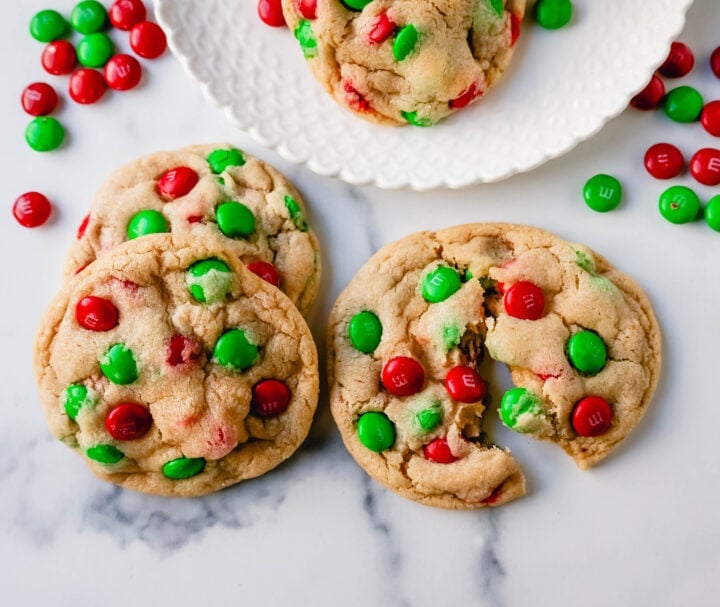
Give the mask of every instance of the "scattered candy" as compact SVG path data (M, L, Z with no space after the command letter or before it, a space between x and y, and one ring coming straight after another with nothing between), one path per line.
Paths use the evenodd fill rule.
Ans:
M212 304L225 300L230 293L233 285L233 274L227 264L217 259L208 259L194 263L188 270L187 283L191 294L198 302Z
M708 226L715 231L720 232L720 195L716 195L709 200L704 210L705 219Z
M436 438L428 444L423 447L424 454L427 459L436 463L447 464L457 461L458 458L453 455L446 439L444 438Z
M106 83L101 73L89 68L81 68L72 73L69 82L69 93L71 98L76 102L82 104L91 104L97 102L104 94L106 90Z
M277 269L272 263L261 261L256 261L247 265L247 269L275 287L280 287L281 278Z
M184 457L166 462L162 469L164 475L171 480L184 480L196 476L204 471L206 464L205 458L184 458Z
M445 387L452 398L459 402L466 403L474 403L482 400L487 392L487 386L485 382L482 378L473 368L465 366L456 366L447 373L445 380Z
M100 31L105 25L107 21L107 13L103 5L99 2L95 0L83 0L74 7L71 13L70 22L73 28L81 34L91 34Z
M461 285L461 281L459 273L453 268L446 266L440 266L425 276L422 286L422 292L424 299L430 303L438 303L444 301L460 289Z
M674 121L682 123L690 123L698 120L704 105L703 99L700 93L695 89L689 86L680 86L668 92L665 99L664 110L667 116Z
M57 40L48 44L41 55L41 63L45 71L53 75L63 75L71 73L77 62L76 51L74 46L69 42L65 40Z
M395 396L409 396L418 392L422 389L424 382L424 370L421 364L416 360L409 357L400 356L390 359L383 367L381 380L383 385L389 392Z
M30 32L33 38L41 42L50 42L58 39L64 36L67 32L69 28L69 24L65 18L59 13L53 10L44 10L35 14L32 18L30 24Z
M188 167L181 166L169 170L162 174L158 180L158 190L162 197L169 201L171 201L179 197L184 196L192 190L199 181L199 176L194 170Z
M646 87L631 99L630 105L639 110L651 110L659 107L665 95L665 86L663 82L657 75L653 75L650 81Z
M229 168L237 166L243 166L246 161L243 154L240 150L232 148L234 149L219 149L215 150L208 156L207 161L210 166L213 173L220 174L224 172Z
M148 21L144 21L134 25L130 31L130 45L133 51L141 57L148 59L154 59L162 55L165 51L167 46L167 42L165 34L161 28L155 23Z
M720 99L709 103L704 107L700 117L701 124L706 131L713 136L720 137Z
M259 0L257 8L258 14L261 20L266 24L272 27L282 27L287 25L282 10L282 0Z
M645 167L649 174L657 179L669 179L678 176L682 171L684 164L684 159L682 153L676 146L666 143L659 143L650 147L646 152L644 159Z
M138 85L142 77L142 68L139 62L132 56L125 54L118 54L111 58L104 67L104 77L107 84L112 90L123 91L130 90Z
M58 97L54 88L46 83L38 82L31 84L25 88L22 94L21 99L22 106L25 112L33 116L41 116L50 114L56 109L58 102Z
M619 181L614 177L604 174L598 174L588 180L585 185L583 191L583 196L588 207L597 212L608 212L617 208L622 200L622 187Z
M665 61L658 70L660 74L668 78L678 78L686 75L692 70L695 61L694 56L690 48L685 44L681 42L673 42L668 56Z
M114 464L119 462L124 458L124 454L117 448L111 445L98 445L87 449L86 453L87 457L102 464Z
M378 44L382 43L392 36L395 32L397 27L395 23L388 17L387 12L383 12L372 22L368 34L368 38L371 43Z
M137 365L132 350L128 349L124 344L118 343L110 347L100 362L100 366L103 373L112 383L119 385L127 385L132 383L137 380L138 376Z
M601 337L596 333L592 331L580 331L571 336L567 344L567 352L568 358L573 367L581 373L590 376L598 374L604 367L607 361L607 349L605 344Z
M253 413L262 417L269 417L278 415L284 412L288 408L291 398L291 394L290 390L283 382L273 379L261 381L253 387L251 405Z
M242 203L232 201L223 203L217 207L216 218L219 229L226 236L230 238L247 238L255 231L256 219L252 211Z
M76 52L79 63L87 67L92 67L97 68L102 67L108 62L114 51L114 44L106 33L98 32L89 34L80 40L77 46Z
M81 409L84 407L92 406L94 402L88 390L85 386L78 384L74 384L67 387L63 394L63 406L66 413L71 420L75 421Z
M381 322L374 312L366 311L362 311L354 316L349 323L348 334L352 344L355 349L363 353L368 354L372 353L378 346L381 340L383 329Z
M720 184L720 150L713 148L704 148L697 151L692 157L689 164L690 173L698 182L705 185L712 186Z
M147 13L146 8L141 0L116 0L109 10L109 18L113 26L122 31L130 31L134 25L146 20Z
M305 19L314 20L316 17L317 4L317 0L295 0L295 5L297 10Z
M46 116L35 118L27 127L25 133L25 137L28 144L33 150L41 152L53 151L59 147L62 143L65 135L65 131L61 124L53 117Z
M663 192L659 199L659 209L662 216L668 221L675 224L682 224L691 222L696 220L700 211L701 207L700 201L697 195L690 188L683 186L672 186Z
M214 349L214 357L219 364L232 370L238 371L242 371L253 365L257 360L259 356L259 351L258 346L252 343L249 339L245 331L238 329L233 329L223 334L218 341Z
M711 55L710 59L710 63L711 69L715 76L720 79L720 47L717 47Z
M152 426L153 420L151 413L147 408L135 403L122 403L112 408L108 413L105 419L105 427L107 431L114 439L122 441L130 441L139 439L145 436Z
M129 222L127 228L127 234L129 241L145 235L160 233L166 233L170 231L170 226L163 214L155 210L143 210L134 215Z
M533 432L539 428L540 416L544 414L544 410L541 399L524 388L515 388L506 392L502 397L499 411L501 419L504 425L513 430L522 433Z
M407 58L414 50L418 42L419 37L417 29L412 24L404 26L397 34L393 46L393 54L396 61L400 62Z
M43 194L36 192L27 192L18 197L13 204L13 215L20 225L27 228L34 228L43 225L48 219L52 211L52 206L49 200Z
M537 23L542 27L549 30L554 30L559 29L567 25L572 18L573 11L573 7L570 0L539 0L535 8L535 15Z
M391 448L395 441L395 426L391 420L383 413L377 412L367 412L360 417L357 424L357 431L360 442L367 448L375 452L381 452Z
M573 427L580 436L589 437L594 437L604 434L610 428L612 421L612 413L611 408L608 402L602 398L597 396L589 396L580 400L575 406L571 419Z
M515 318L526 320L538 320L543 316L545 307L545 300L543 292L539 287L528 281L519 281L506 289L503 298L504 307L507 314Z
M87 296L78 301L75 308L75 317L79 325L88 330L96 332L105 332L114 328L118 323L118 310L112 302L106 299L95 296Z
M418 425L423 432L430 432L436 428L441 422L443 418L443 410L440 401L434 401L431 406L418 412L415 417Z

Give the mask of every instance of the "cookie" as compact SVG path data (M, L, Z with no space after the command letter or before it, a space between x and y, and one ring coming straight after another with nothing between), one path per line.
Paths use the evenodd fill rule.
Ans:
M317 403L318 375L316 348L303 317L287 297L244 267L233 251L218 244L218 240L176 233L152 235L115 247L64 286L43 317L34 348L34 363L42 403L52 434L82 455L94 473L100 478L139 491L163 495L194 496L209 493L267 472L292 455L307 436Z
M505 503L524 494L524 477L513 455L492 443L482 429L488 390L477 369L484 353L509 366L516 388L505 393L498 409L502 422L514 430L559 444L582 469L597 463L625 438L646 411L657 382L661 364L660 331L648 300L638 285L593 251L535 228L506 224L469 224L435 232L421 232L384 247L365 264L337 300L331 315L329 330L331 410L348 450L371 476L402 495L430 505L452 508L472 508Z
M64 274L69 277L80 271L99 256L128 240L152 233L172 232L178 234L190 233L218 239L253 271L284 291L303 313L307 313L317 294L320 281L320 257L318 240L308 226L303 200L293 186L276 170L260 160L227 145L190 146L177 151L156 153L132 162L114 173L100 189L69 253Z
M526 0L446 0L427 2L412 0L282 0L283 12L315 77L337 102L365 119L382 124L429 126L480 98L493 86L508 66L514 50L526 4Z

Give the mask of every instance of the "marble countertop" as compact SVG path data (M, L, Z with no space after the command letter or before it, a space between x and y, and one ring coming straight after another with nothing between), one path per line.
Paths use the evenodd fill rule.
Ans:
M4 5L6 30L0 41L0 167L0 195L5 207L0 233L5 280L0 322L2 386L0 436L0 605L189 605L438 606L468 604L482 607L553 606L717 606L720 593L720 456L717 449L720 412L715 384L720 338L720 236L701 222L685 226L669 225L657 212L657 196L668 184L652 180L641 167L645 148L663 139L678 144L687 157L700 147L719 146L699 125L677 125L658 113L626 112L573 152L530 173L464 191L390 192L349 186L286 163L233 128L207 103L170 54L149 64L141 88L84 108L65 102L57 115L70 132L67 144L54 154L34 154L22 141L27 120L18 103L20 91L33 80L45 80L65 89L66 79L45 77L39 64L40 46L25 33L31 14L50 3L26 0ZM538 443L502 428L491 409L487 423L496 443L510 447L528 475L528 496L497 510L451 512L420 506L383 489L360 469L345 450L329 414L325 389L310 438L297 455L268 475L203 499L162 499L125 491L95 480L79 457L49 436L31 375L31 345L39 317L59 286L62 258L96 188L113 169L139 155L194 143L227 140L275 164L295 182L309 202L311 219L324 247L326 273L311 324L323 358L324 329L334 299L373 250L410 232L474 221L503 221L533 224L598 250L647 288L664 331L663 375L651 411L618 452L591 472L582 472L554 445ZM695 49L699 64L685 82L697 85L708 99L720 97L720 80L712 78L706 59L719 43L720 4L715 0L696 0L682 38ZM625 184L626 198L618 211L602 215L591 212L580 198L584 180L599 171L616 175ZM59 208L50 225L33 231L20 228L9 215L13 199L26 190L42 190ZM498 368L490 379L496 394L510 386L506 370ZM720 189L697 185L686 175L676 182L693 186L704 201ZM69 12L71 1L54 5Z

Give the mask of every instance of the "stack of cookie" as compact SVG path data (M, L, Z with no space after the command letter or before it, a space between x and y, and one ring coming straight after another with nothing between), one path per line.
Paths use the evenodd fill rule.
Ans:
M312 304L319 287L320 265L318 241L307 225L302 198L276 170L230 146L195 146L138 160L114 173L99 191L68 255L65 283L42 320L35 346L35 368L44 409L53 434L81 454L98 477L130 488L154 494L191 496L209 493L270 470L293 454L307 435L317 405L318 367L316 348L303 316Z

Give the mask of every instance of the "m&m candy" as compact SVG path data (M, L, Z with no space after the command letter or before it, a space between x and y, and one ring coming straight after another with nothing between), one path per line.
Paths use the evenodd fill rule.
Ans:
M705 219L708 226L715 231L720 232L720 194L712 197L707 203L704 212Z
M125 441L130 441L139 439L145 436L151 428L153 421L151 412L145 407L136 403L121 403L113 407L106 416L104 425L109 434L116 440Z
M357 314L351 319L348 329L348 334L351 342L354 348L359 351L366 354L372 353L378 346L382 338L383 328L381 322L375 313L368 311L362 311Z
M638 93L631 99L630 104L633 107L640 110L651 110L657 108L663 100L665 93L665 86L663 82L658 76L654 74L649 82L643 90Z
M311 20L316 19L317 4L317 0L295 0L295 6L300 15L306 19Z
M133 352L122 343L118 343L111 346L100 361L100 367L104 375L113 383L119 385L127 385L135 382L138 378L138 373L137 364Z
M102 67L108 62L114 51L114 44L106 33L99 32L89 34L80 40L77 46L76 52L79 63L87 67L92 67L97 68Z
M545 300L543 292L538 286L528 281L520 281L506 289L503 298L504 307L507 314L515 318L526 320L539 320L544 314L545 304Z
M608 402L603 398L596 396L587 396L579 401L575 406L573 410L571 420L573 428L580 436L587 437L593 437L601 435L607 432L611 425L612 421L612 411Z
M583 189L583 197L588 207L597 212L608 212L613 210L619 206L622 200L622 187L619 181L615 177L605 174L597 174L588 180Z
M52 206L47 197L38 192L28 192L19 196L15 201L13 205L13 215L19 224L28 228L34 228L43 225L48 219L52 211Z
M703 109L700 118L701 123L704 129L711 135L716 137L720 137L720 100L709 102Z
M226 262L216 259L207 259L194 263L187 271L187 282L190 293L195 300L202 303L212 304L225 300L232 290L233 282L233 274Z
M55 118L47 116L42 116L34 119L27 127L25 133L25 137L29 146L36 151L43 152L52 151L61 146L65 136L65 131L63 127Z
M664 106L664 110L667 116L676 122L684 123L688 123L697 121L702 111L704 103L701 95L695 88L688 86L680 86L669 91L666 96Z
M692 157L689 164L690 173L699 183L710 186L714 186L720 184L720 150L713 148L704 148L697 151Z
M102 4L96 0L84 0L75 5L71 13L70 22L72 26L78 33L86 35L98 32L104 27L107 21L107 14L106 10Z
M116 0L110 8L109 13L109 18L113 26L122 31L130 31L134 25L146 20L147 12L144 3L140 0Z
M50 114L56 109L58 102L58 97L54 88L46 83L40 82L29 84L22 93L21 100L22 106L25 112L33 116L41 116Z
M138 85L142 77L142 68L139 62L132 56L125 54L117 54L110 59L106 64L104 68L104 77L107 84L112 90L123 91L130 90Z
M396 396L409 396L418 392L422 389L425 376L423 367L418 361L412 358L403 356L399 356L389 360L382 369L381 380L384 387L392 394Z
M277 416L287 410L291 399L291 391L283 382L273 379L268 379L260 382L254 386L252 391L251 408L254 414L263 417Z
M668 78L678 78L686 75L692 70L695 61L694 56L690 48L685 44L681 42L673 42L668 56L665 61L658 69L659 73Z
M69 93L71 98L76 102L82 104L91 104L97 102L104 94L106 90L106 83L101 73L93 69L87 68L81 68L72 73L69 82Z
M113 303L107 299L96 296L86 296L78 301L75 308L75 317L79 325L88 330L96 332L105 332L110 330L117 326L119 314L117 309Z
M219 205L216 211L216 218L219 230L226 236L232 238L247 238L255 231L256 219L252 211L242 203L233 201L229 201Z
M67 32L69 28L69 23L61 14L54 10L49 9L40 11L33 16L30 23L30 32L33 38L41 42L50 42L58 39L64 36Z
M454 456L445 438L436 438L428 444L423 447L424 454L427 459L436 463L447 464L457 461L458 458Z
M411 55L418 43L419 37L417 29L411 24L401 27L396 36L393 45L393 54L396 61L401 62Z
M130 44L133 51L142 58L151 59L155 59L164 53L167 46L167 42L165 34L158 24L148 21L144 21L134 25L130 31Z
M542 27L549 30L559 29L565 26L571 21L573 13L573 8L571 0L538 0L535 9L535 15L537 23Z
M357 423L357 432L359 441L368 449L375 452L381 452L391 448L395 441L396 432L394 423L388 418L386 414L379 412L367 412L360 416Z
M127 232L128 239L132 240L145 235L161 233L166 233L170 231L170 227L168 222L164 215L158 211L154 210L144 210L135 214L128 223Z
M440 266L431 272L424 278L422 286L422 292L424 299L430 303L438 303L443 301L451 296L461 288L461 281L459 273L453 268L446 266Z
M266 24L272 27L282 27L287 25L282 11L282 0L259 0L257 7L258 14L261 20Z
M644 164L647 171L650 175L658 179L669 179L678 176L682 171L684 164L684 158L680 150L674 145L667 143L658 143L648 148L644 157Z
M449 370L445 378L445 387L452 398L459 402L466 403L474 403L483 399L487 392L487 385L480 375L473 368L465 366L457 366Z
M235 371L242 371L250 367L257 361L259 354L259 349L257 345L253 343L249 337L247 332L241 329L233 329L223 334L218 341L214 349L214 358L221 365Z
M163 466L162 471L165 476L172 480L184 480L196 476L204 471L206 464L206 460L202 458L188 458L182 457L166 462Z
M199 176L193 169L184 166L180 166L167 171L160 176L157 183L158 191L166 200L171 201L175 199L188 194L195 186L199 180Z
M691 222L696 220L701 209L700 201L696 193L689 188L684 186L672 186L663 192L659 199L659 209L662 216L668 221L675 224L682 224Z
M594 331L580 331L572 335L567 344L566 348L568 358L573 367L581 373L587 375L596 375L603 369L607 361L607 349L605 344L601 337Z
M280 287L281 278L280 274L275 266L269 262L261 261L256 261L247 265L247 269L275 287Z
M57 40L48 44L41 55L41 63L43 67L49 74L56 75L62 75L71 73L77 63L77 59L75 47L69 42L65 40Z
M716 77L720 79L720 47L717 47L712 53L710 59L710 66L712 71Z

